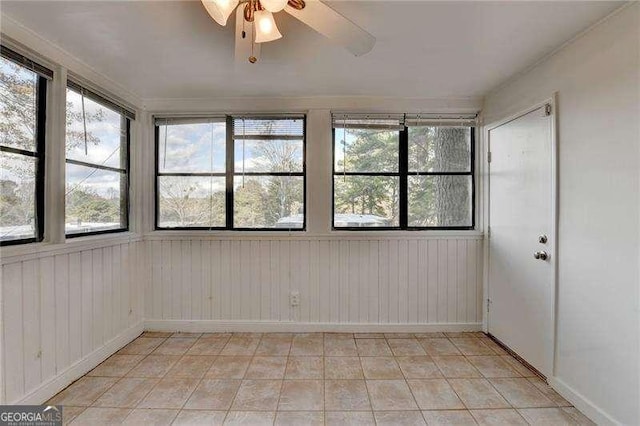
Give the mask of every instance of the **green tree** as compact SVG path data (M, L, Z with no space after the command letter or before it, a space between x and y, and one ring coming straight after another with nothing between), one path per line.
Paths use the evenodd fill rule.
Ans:
M409 177L409 212L408 223L413 226L454 226L467 223L470 216L470 192L464 182L469 178L461 176L439 176L435 175L430 177L418 176ZM411 127L409 131L409 170L417 172L449 172L468 171L470 164L470 133L468 129L463 127Z
M68 221L83 223L87 222L110 223L118 223L120 220L120 202L119 197L108 199L101 196L91 189L86 187L77 189L68 192L66 199L66 215Z
M372 176L336 176L335 181L335 201L336 213L370 214L388 218L391 223L397 223L399 215L398 200L398 181L397 177ZM355 139L350 143L342 139L336 149L344 148L344 158L338 162L337 169L352 172L396 172L398 168L398 132L375 130L356 129L348 131Z

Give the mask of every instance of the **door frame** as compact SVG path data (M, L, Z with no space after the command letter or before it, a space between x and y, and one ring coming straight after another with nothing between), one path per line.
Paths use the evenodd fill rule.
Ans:
M551 369L550 376L555 376L557 353L557 326L558 270L559 261L558 252L558 203L559 199L558 176L558 130L557 126L558 114L557 92L554 92L551 96L526 108L497 120L483 126L481 154L481 167L482 179L485 190L482 197L483 205L484 252L483 267L483 319L482 323L483 331L488 332L489 302L489 280L490 248L489 244L490 234L490 164L487 159L490 151L490 131L517 119L546 105L551 106L551 198L551 227L550 234L554 237L550 248L553 257L551 313L552 311L551 330L550 329L552 344L547 356L550 361Z

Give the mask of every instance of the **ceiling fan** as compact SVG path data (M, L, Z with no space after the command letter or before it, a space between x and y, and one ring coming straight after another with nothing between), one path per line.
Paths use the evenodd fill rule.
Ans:
M283 37L276 25L273 14L284 11L301 21L319 33L345 48L355 56L360 56L370 52L377 40L366 31L319 0L201 0L208 13L219 25L226 26L229 16L236 10L236 17L235 58L237 63L248 58L250 63L256 63L259 57L261 43L273 41Z

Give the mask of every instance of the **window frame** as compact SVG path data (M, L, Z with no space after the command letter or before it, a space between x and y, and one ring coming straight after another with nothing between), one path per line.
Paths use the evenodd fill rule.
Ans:
M336 128L332 125L332 202L331 231L356 231L360 232L375 231L473 231L476 227L476 192L475 171L476 167L475 140L476 126L464 126L470 128L470 168L468 172L409 172L409 134L409 127L404 124L402 129L398 129L398 172L336 172ZM387 176L398 177L399 181L398 208L399 215L398 226L371 226L355 227L351 226L339 227L335 226L335 178L341 176ZM408 187L408 176L471 176L471 226L408 226L408 200L409 196Z
M160 138L159 130L160 125L154 123L155 155L155 179L154 186L155 198L154 221L154 231L201 231L276 232L305 232L307 227L307 169L306 165L307 135L307 114L290 114L285 113L268 115L254 114L225 114L225 172L197 172L193 173L171 172L160 172L159 168ZM283 120L289 118L301 119L303 123L302 146L302 172L245 172L243 176L299 176L303 178L303 226L299 228L268 228L234 227L234 177L242 174L235 171L235 145L234 122L235 118ZM163 227L159 225L160 213L160 205L159 176L182 176L225 177L225 226L207 227L198 226L190 227ZM199 117L206 121L208 117Z
M46 146L46 118L48 83L48 79L42 75L43 70L49 71L40 65L1 45L3 54L2 57L18 65L35 73L38 77L36 85L36 125L35 152L7 146L0 145L0 151L28 157L35 158L36 162L35 167L35 189L34 200L35 236L33 237L7 240L0 240L0 247L42 242L44 240L45 226L45 188ZM15 58L21 58L25 64L18 63ZM28 64L31 66L24 66Z
M123 168L119 168L90 163L67 158L66 151L66 133L65 136L65 170L67 164L119 173L124 175L125 183L124 188L121 194L121 199L125 226L115 229L97 230L93 231L70 233L65 230L65 238L68 239L107 234L128 232L130 225L130 166L131 124L132 116L125 109L96 93L68 79L66 87L67 90L72 90L99 104L103 107L118 113L121 117L121 141L123 127L125 132L124 137L126 160ZM67 181L66 172L65 174L65 188ZM64 222L66 226L66 212Z

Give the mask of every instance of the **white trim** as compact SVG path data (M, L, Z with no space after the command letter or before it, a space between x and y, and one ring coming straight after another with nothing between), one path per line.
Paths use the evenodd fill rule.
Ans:
M94 368L109 357L138 336L143 332L143 322L140 321L103 345L65 369L52 378L27 393L17 400L8 403L14 405L42 404L43 403Z
M142 235L129 232L121 232L123 233L104 234L67 239L65 243L36 243L12 246L8 246L0 248L0 265L30 260L55 255L75 252L135 242L142 241Z
M415 333L430 332L442 332L481 331L481 323L427 323L423 324L413 323L404 324L330 323L318 323L282 321L202 320L157 320L149 319L144 321L144 329L150 331L181 332L360 332L364 333L373 332L411 332Z
M491 150L489 135L490 131L549 104L551 105L551 172L551 229L550 233L553 237L551 252L551 262L553 266L552 277L552 292L551 309L552 313L551 326L551 354L547 354L551 371L542 373L550 377L555 375L556 365L557 339L557 312L558 270L558 222L559 218L558 211L558 145L557 122L557 92L554 92L550 97L516 113L495 121L485 126L483 132L485 144L483 147L485 158ZM485 241L483 280L483 290L484 294L483 307L483 330L489 332L489 312L486 300L490 297L489 278L490 252L489 236ZM485 163L484 210L485 229L490 229L490 204L489 200L490 190L490 163Z
M617 425L621 424L591 401L561 380L555 377L549 377L548 379L549 385L568 401L572 404L586 416L597 424L600 425Z
M483 97L453 98L409 98L387 97L353 96L314 96L310 97L233 97L211 98L179 98L143 99L144 109L155 115L167 114L174 115L229 113L270 112L275 111L304 112L315 109L322 110L358 111L364 113L405 113L409 111L413 113L432 113L436 111L443 113L476 113L482 108Z
M169 231L155 231L145 234L143 238L145 241L206 240L303 240L424 240L436 239L441 240L461 239L466 240L480 240L484 238L483 233L478 231L355 231L339 231L328 234L307 233L303 231L298 232L260 231L256 232L248 231L187 231L183 230Z

